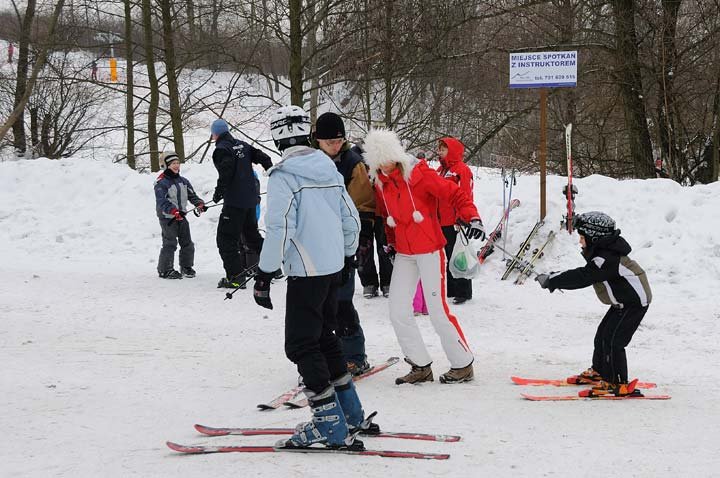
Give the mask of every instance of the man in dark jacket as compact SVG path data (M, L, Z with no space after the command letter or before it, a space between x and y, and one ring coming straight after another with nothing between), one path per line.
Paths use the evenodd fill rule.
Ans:
M316 122L315 133L316 146L332 159L343 178L346 189L359 213L361 222L360 243L357 254L357 262L363 266L367 261L367 244L372 242L372 234L375 215L375 203L374 190L369 180L367 169L361 157L347 140L343 121L336 113L328 112L319 116ZM337 327L336 332L342 343L344 356L351 374L358 375L369 369L365 347L365 338L353 300L355 285L354 270L338 290Z
M621 396L639 393L628 386L627 362L625 349L646 313L652 299L652 295L646 273L637 263L628 257L632 247L620 236L620 230L615 228L615 221L604 213L594 211L574 216L573 224L578 233L583 256L587 262L585 266L560 273L540 274L536 279L543 288L553 291L557 289L579 289L592 285L601 302L610 306L599 326L594 341L592 367L578 376L589 383L601 380L599 384L588 392L589 396L608 394Z
M244 270L241 254L246 254L248 267L257 265L263 240L259 233L256 215L257 200L259 192L253 172L253 164L260 164L266 171L274 165L268 155L247 143L236 139L230 134L228 125L222 118L213 122L211 126L212 139L217 143L213 155L213 162L218 172L218 181L213 197L214 202L224 201L218 224L216 241L226 275L218 284L218 287L236 288L242 280L241 274ZM241 237L244 242L241 246Z

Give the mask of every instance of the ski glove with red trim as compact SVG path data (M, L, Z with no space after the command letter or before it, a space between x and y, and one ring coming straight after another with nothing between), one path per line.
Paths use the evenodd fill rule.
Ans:
M253 294L255 302L262 307L272 310L273 306L270 297L270 286L274 273L269 273L258 269L255 278L254 292Z

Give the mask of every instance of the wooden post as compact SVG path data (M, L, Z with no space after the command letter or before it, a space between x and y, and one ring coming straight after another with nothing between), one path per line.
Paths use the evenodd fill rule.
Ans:
M539 150L540 170L540 220L543 221L546 215L546 168L547 146L547 88L540 88L540 146Z

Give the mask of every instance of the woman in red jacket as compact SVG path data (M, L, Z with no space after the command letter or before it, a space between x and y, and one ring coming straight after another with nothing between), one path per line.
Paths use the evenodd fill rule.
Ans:
M473 200L473 175L470 169L463 161L464 147L460 141L451 137L439 139L438 152L441 163L437 170L438 174L443 178L456 184ZM439 218L442 231L447 242L445 249L446 255L451 255L457 239L458 232L455 225L458 216L453 205L447 202L441 201L439 209ZM462 278L454 278L447 269L447 296L453 298L453 304L461 304L472 298L472 280Z
M406 360L412 367L408 374L395 380L397 384L433 381L431 366L432 361L413 315L412 302L418 280L421 279L431 321L451 365L451 369L440 377L441 383L457 383L473 380L473 356L456 317L450 313L446 300L446 258L444 249L445 241L437 215L440 200L452 204L458 218L469 224L465 233L471 238L481 238L484 234L478 212L469 196L455 184L442 178L422 160L417 159L406 153L395 133L387 130L372 130L364 141L364 156L375 186L377 214L385 218L388 247L396 253L390 287L389 301L391 322Z

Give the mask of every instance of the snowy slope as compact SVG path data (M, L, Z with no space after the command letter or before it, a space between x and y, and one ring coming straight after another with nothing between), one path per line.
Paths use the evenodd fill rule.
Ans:
M520 287L498 280L502 270L498 251L490 257L474 286L474 300L454 309L476 354L476 382L454 386L434 384L397 388L392 380L406 369L401 364L358 385L366 410L379 410L378 422L388 430L463 434L460 444L367 439L368 446L452 453L449 462L435 462L339 456L267 455L177 456L164 446L165 440L193 443L269 443L275 438L200 438L191 427L195 423L240 426L289 426L308 418L308 410L259 413L254 406L294 384L297 376L283 352L284 282L272 286L273 312L256 307L248 290L227 301L215 286L222 270L213 239L219 210L213 209L200 218L190 217L196 248L197 278L166 282L156 277L155 266L160 240L152 190L153 176L137 174L120 165L82 159L0 162L0 376L1 476L269 476L324 476L335 473L356 477L391 473L395 476L604 476L615 472L630 476L712 476L717 474L720 383L717 292L720 278L720 184L685 188L667 180L621 181L595 176L578 180L577 211L600 209L613 216L634 249L632 256L648 271L655 299L628 351L631 375L660 383L658 392L674 395L671 401L532 403L519 398L524 388L511 385L509 375L561 377L588 367L596 325L605 310L590 290L548 294L531 281ZM355 299L365 330L371 361L400 354L388 319L386 299L364 300L359 293ZM514 192L523 205L512 213L508 247L514 251L538 217L537 176L521 176ZM476 201L486 224L493 226L501 215L501 184L496 170L478 170ZM553 271L582 264L576 236L561 233L540 268ZM216 175L211 163L184 166L183 171L203 197L210 198ZM565 204L559 192L565 178L548 178L548 220L542 234L557 227ZM449 366L427 319L419 318L439 375ZM531 388L560 395L569 389Z

